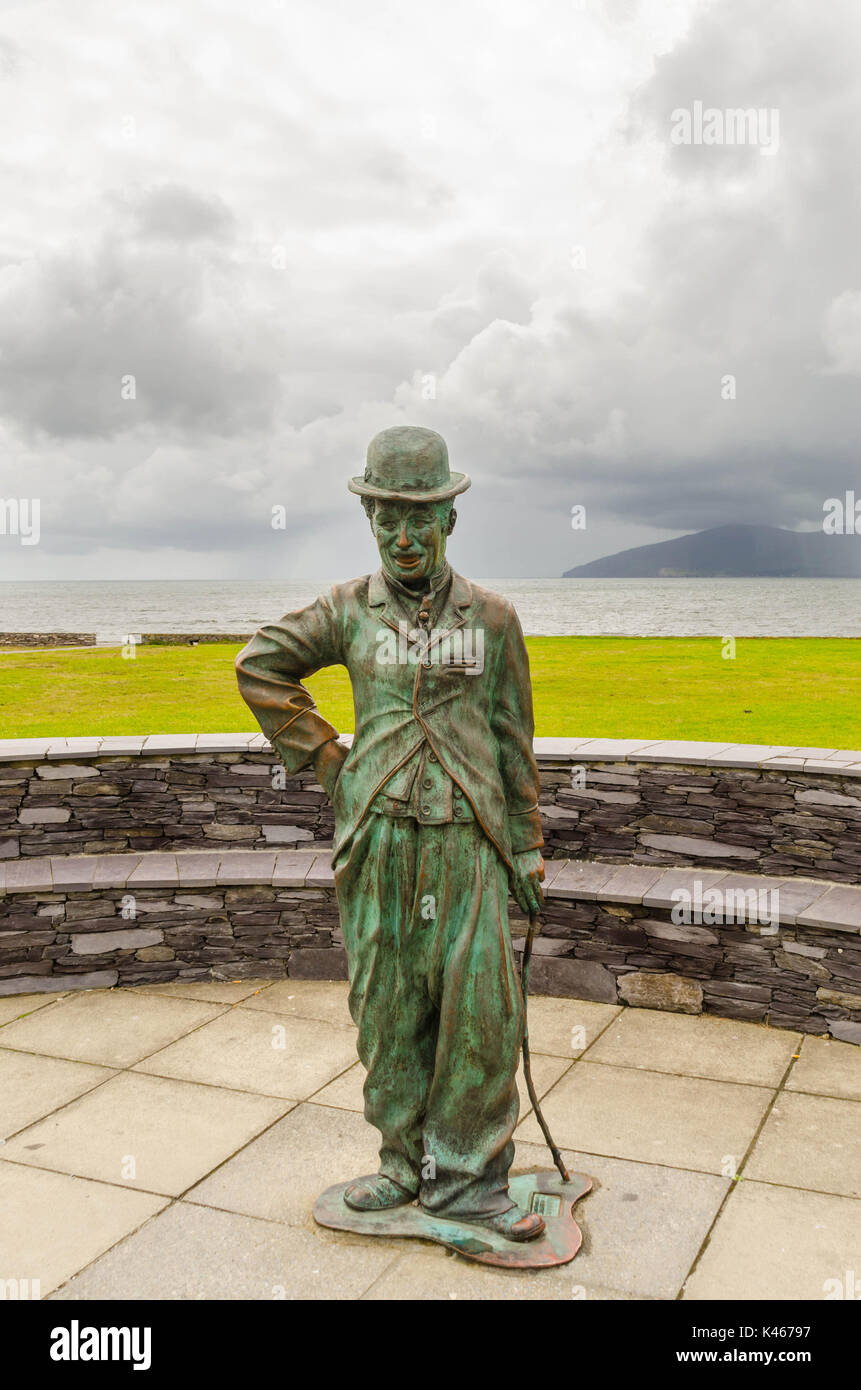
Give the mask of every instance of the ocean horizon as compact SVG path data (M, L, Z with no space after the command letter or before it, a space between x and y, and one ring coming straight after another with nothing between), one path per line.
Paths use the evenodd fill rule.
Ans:
M774 636L861 637L861 579L782 578L538 579L474 577L474 582L503 594L514 603L526 635L651 636ZM330 586L332 581L305 579L284 581L187 580L117 581L0 581L0 632L193 633L251 633L259 626L305 605Z

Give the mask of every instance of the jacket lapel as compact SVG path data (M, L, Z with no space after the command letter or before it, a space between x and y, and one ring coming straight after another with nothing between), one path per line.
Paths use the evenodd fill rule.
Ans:
M447 634L463 626L466 621L466 611L472 603L472 591L469 582L452 570L452 578L447 597L440 615L434 626L434 635L428 646L429 651Z
M368 607L378 611L379 619L396 631L400 630L400 625L405 623L409 629L414 625L398 601L396 593L386 584L382 569L370 576L368 587Z
M445 634L462 626L466 622L465 611L472 604L472 592L470 582L452 570L449 589L441 614L433 626L437 635L431 643L431 647ZM410 630L415 626L414 619L398 601L397 594L387 584L381 569L370 576L368 587L368 607L378 611L380 619L395 631L399 631L399 624L406 623Z

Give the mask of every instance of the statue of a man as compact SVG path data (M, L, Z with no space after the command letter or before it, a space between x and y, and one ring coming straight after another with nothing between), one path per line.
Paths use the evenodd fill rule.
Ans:
M349 481L368 515L383 565L378 572L340 585L279 623L263 626L236 659L240 691L290 774L310 764L334 803L336 826L332 863L351 983L349 1003L366 1072L365 1117L382 1134L379 1174L348 1186L344 1200L357 1211L375 1211L415 1201L435 1216L487 1226L513 1241L531 1240L545 1229L542 1216L518 1209L507 1192L519 1103L515 1079L524 1027L524 1006L511 947L507 909L509 885L525 913L539 911L543 865L528 658L517 616L508 600L464 580L445 561L446 542L456 522L453 498L471 485L467 475L450 471L445 440L429 428L399 427L382 431L369 444L365 474ZM349 753L300 682L319 668L339 664L348 668L355 702L355 735Z

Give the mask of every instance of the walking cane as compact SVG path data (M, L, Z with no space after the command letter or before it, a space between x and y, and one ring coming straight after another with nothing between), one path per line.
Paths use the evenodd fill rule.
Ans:
M529 968L538 913L529 914L529 923L523 951L520 978L521 988L524 1004L524 1033L522 1046L525 1081L530 1102L556 1166L564 1182L570 1182L570 1176L565 1166L560 1152L554 1141L541 1111L532 1078L528 1036L527 1000Z

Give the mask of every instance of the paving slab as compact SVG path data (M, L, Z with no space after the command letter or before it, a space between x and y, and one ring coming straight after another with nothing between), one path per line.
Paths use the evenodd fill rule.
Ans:
M802 914L825 895L826 886L822 881L800 878L780 878L777 885L778 899L778 913L781 924L794 925Z
M129 877L144 859L142 854L129 853L131 854L108 854L93 856L95 863L92 885L94 889L117 889L124 888Z
M746 1180L736 1185L683 1292L683 1300L822 1300L846 1282L847 1271L858 1271L858 1253L861 1248L861 1204L856 1200Z
M140 754L147 736L122 735L120 736L108 736L102 737L99 751L102 756L109 755L115 756L125 754L136 756Z
M840 886L831 888L826 892L808 908L798 913L798 925L820 926L834 930L843 930L855 933L861 933L861 887L849 886Z
M283 1115L289 1103L273 1098L125 1072L10 1139L2 1151L7 1160L170 1195L178 1195Z
M544 865L545 875L542 883L544 895L546 896L551 885L570 862L568 858L562 859L552 859L544 861Z
M334 888L334 874L331 863L331 852L323 851L315 854L313 864L306 874L305 883L306 888Z
M355 1111L302 1103L185 1195L187 1200L249 1215L314 1229L313 1209L316 1199L328 1186L378 1170L380 1135Z
M50 740L46 753L47 758L53 760L73 760L72 755L83 756L95 756L99 753L102 742L101 737L94 737L77 736Z
M717 886L722 894L730 890L759 891L773 891L793 881L776 876L757 875L734 872L725 872L711 886Z
M316 855L314 851L291 851L278 851L272 878L272 886L279 888L300 888L304 886L306 878L314 862Z
M254 735L249 733L244 734L211 733L196 735L195 748L197 752L208 751L219 753L236 752L246 752Z
M852 1197L861 1198L861 1101L785 1092L779 1096L757 1141L745 1170L745 1177Z
M105 1081L117 1073L108 1068L28 1053L16 1052L0 1046L0 1139L4 1139Z
M221 852L198 851L200 852L185 851L176 853L175 859L179 888L212 887L216 885L219 868L222 856Z
M362 1090L366 1073L364 1068L360 1062L357 1061L334 1080L320 1089L313 1097L313 1103L363 1114L364 1104Z
M646 893L655 885L665 872L664 867L656 869L638 865L624 865L616 868L610 879L601 888L601 900L616 903L634 903L641 904Z
M401 1241L399 1257L371 1287L363 1297L363 1301L545 1301L549 1300L620 1301L632 1300L638 1296L583 1283L577 1269L579 1256L570 1264L560 1268L566 1273L554 1279L556 1271L539 1269L520 1272L499 1268L489 1269L465 1259L447 1258L444 1249L436 1250L430 1243Z
M731 746L722 752L712 754L709 758L710 764L740 767L757 767L776 758L790 756L795 750L791 747L786 746L752 745L739 744Z
M528 1003L528 1018L530 1050L532 1054L548 1054L572 1060L579 1056L621 1012L620 1006L549 996L530 996Z
M179 887L179 881L177 865L177 856L173 853L152 853L142 857L140 863L128 877L127 886L129 890L152 888L169 888L175 890Z
M52 856L50 861L54 892L79 891L88 891L93 885L94 873L100 857L92 855L72 855L62 857Z
M571 1168L595 1178L595 1192L577 1207L585 1245L571 1267L527 1274L483 1270L435 1249L322 1231L312 1223L313 1200L326 1185L376 1168L379 1136L362 1118L362 1080L343 982L285 980L231 982L204 981L65 995L42 993L0 999L0 1091L10 1123L24 1125L0 1150L0 1206L5 1210L4 1170L18 1169L17 1190L48 1193L45 1246L60 1227L73 1246L55 1283L95 1259L62 1293L62 1297L193 1297L309 1297L389 1299L674 1299L688 1275L688 1298L698 1298L699 1279L724 1278L723 1297L796 1297L798 1282L784 1295L779 1256L766 1262L766 1292L760 1292L763 1240L787 1253L791 1269L812 1261L814 1293L857 1266L858 1232L845 1217L831 1222L827 1212L858 1213L857 1170L860 1064L853 1046L714 1017L671 1015L543 995L530 1001L533 1065L543 1108ZM113 1237L121 1243L103 1257L87 1243L91 1230L75 1230L81 1193L93 1189L107 1219L125 1197L155 1203ZM714 1274L726 1223L745 1190L791 1195L767 1199L763 1219L742 1224L741 1265ZM175 1255L166 1262L148 1232L167 1210L126 1241L125 1233L179 1195L204 1218L178 1218ZM307 1100L266 1090L284 1074L270 1053L293 1050L301 1066L319 1067L323 1081ZM552 1166L535 1121L528 1115L519 1126L515 1171ZM356 1251L357 1269L373 1259L375 1274L353 1292L342 1291L342 1250ZM305 1240L282 1257L287 1275L274 1283L271 1269L283 1247L254 1237L260 1226ZM15 1266L42 1236L15 1229ZM741 1162L765 1119L739 1183L732 1185L726 1171ZM341 1070L331 1071L333 1038L344 1045ZM168 1061L196 1079L156 1074ZM767 1120L765 1114L791 1061L792 1070ZM49 1020L72 1007L59 1034ZM706 1247L707 1233L725 1196L726 1202Z
M20 1017L35 1012L49 1004L54 1004L64 996L56 993L35 993L31 994L22 994L0 997L0 1027Z
M583 1246L571 1265L547 1272L551 1282L610 1288L636 1297L667 1299L676 1298L730 1186L729 1178L565 1150L563 1155L569 1171L585 1173L593 1177L594 1190L575 1207L575 1217L584 1234ZM543 1145L517 1143L514 1171L528 1171L550 1166L548 1151Z
M263 1011L316 1019L349 1028L354 1028L347 1004L349 987L346 981L303 980L294 978L288 978L258 989L243 1001L242 1007Z
M195 734L155 734L146 737L143 749L145 755L168 753L180 754L184 753L193 754L196 750L196 741L199 735Z
M6 862L4 867L6 894L54 891L50 857L29 857Z
M641 1069L772 1087L779 1085L796 1051L801 1035L756 1024L706 1015L684 1015L631 1007L623 1011L589 1050L588 1060Z
M715 742L680 740L669 740L651 744L648 749L638 750L636 761L679 763L690 765L703 765L709 763L714 756L720 753L728 753L737 745Z
M235 850L222 853L217 879L217 885L270 884L275 865L275 852L262 850Z
M533 739L533 746L536 758L556 761L560 760L565 761L574 751L596 740L588 738L562 738L546 736L542 736Z
M594 738L585 742L576 748L577 755L595 759L621 761L627 760L636 761L639 753L656 746L656 740Z
M157 997L133 990L111 991L71 994L51 1007L6 1025L2 1034L2 1046L115 1067L126 1067L173 1041L223 1012L223 1007L198 1001Z
M4 1214L0 1227L0 1265L5 1277L39 1279L43 1297L140 1226L165 1206L167 1199L62 1174L35 1169L0 1161L0 1207Z
M542 1110L557 1144L588 1152L720 1174L730 1165L737 1169L774 1094L771 1089L599 1064L580 1059L542 1100ZM535 1118L529 1115L515 1131L519 1140L542 1143L542 1137Z
M552 898L569 899L596 900L602 887L614 874L618 866L589 861L578 861L570 860L565 867L554 879L550 886L548 896Z
M0 740L0 762L11 762L39 758L45 755L53 740L46 738L29 738L16 740Z
M139 1063L135 1070L154 1075L168 1076L298 1101L306 1098L355 1063L355 1039L352 1030L317 1020L236 1008Z
M312 1232L180 1201L175 1204L64 1287L57 1299L260 1300L356 1299L362 1295L397 1256L388 1241L370 1242L316 1229Z
M726 870L711 870L693 867L666 869L660 876L643 894L642 902L645 907L662 907L671 908L679 899L673 895L680 889L692 893L694 883L699 882L704 890L716 886L726 875Z
M260 990L260 983L251 979L239 981L172 981L161 984L153 984L134 987L138 991L149 994L163 995L168 998L182 998L229 1005L236 1004L246 1000Z
M799 1057L786 1083L786 1089L861 1101L861 1051L856 1045L809 1036L803 1039Z

